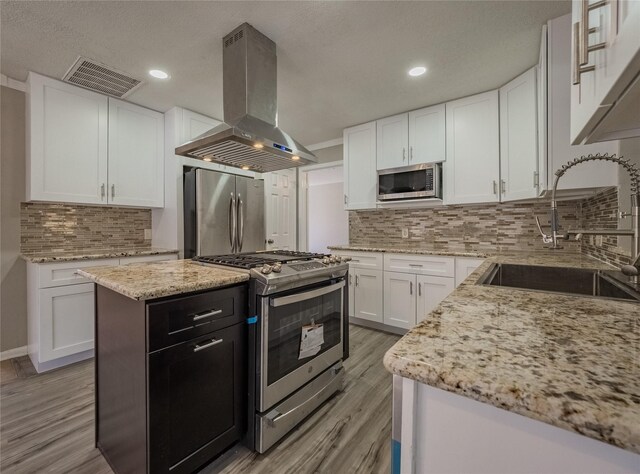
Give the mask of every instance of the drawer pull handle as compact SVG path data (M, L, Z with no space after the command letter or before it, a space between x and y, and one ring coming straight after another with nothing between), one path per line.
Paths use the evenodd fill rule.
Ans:
M223 339L212 339L209 343L201 345L195 345L193 349L193 352L197 352L214 346L218 344L223 342Z
M421 264L409 264L410 267L421 268L424 266Z
M202 319L217 315L222 313L221 309L217 310L215 310L209 311L205 313L200 314L193 317L193 321L201 320Z

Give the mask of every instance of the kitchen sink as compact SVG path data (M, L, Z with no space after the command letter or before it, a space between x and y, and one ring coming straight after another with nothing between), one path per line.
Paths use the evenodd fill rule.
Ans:
M494 263L476 284L507 287L530 290L588 296L601 298L640 302L640 292L635 289L625 282L627 278L620 272L585 269L524 265Z

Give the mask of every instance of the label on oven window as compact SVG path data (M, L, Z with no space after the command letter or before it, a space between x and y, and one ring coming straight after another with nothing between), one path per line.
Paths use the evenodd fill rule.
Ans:
M316 324L314 325L306 325L302 327L299 357L299 360L305 358L313 356L319 352L324 341L323 328L323 324Z

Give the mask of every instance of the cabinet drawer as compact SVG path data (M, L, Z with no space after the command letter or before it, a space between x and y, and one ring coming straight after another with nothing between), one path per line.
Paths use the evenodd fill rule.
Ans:
M148 352L154 351L228 326L243 321L247 315L247 285L217 290L162 302L147 304Z
M138 256L120 258L120 265L124 265L132 263L140 263L160 261L175 260L178 256L175 254L162 254L160 255Z
M77 269L98 266L107 266L112 265L116 266L120 263L118 259L102 259L100 260L87 260L66 262L38 264L39 278L38 288L45 288L69 285L74 284L91 282L91 281L74 273Z
M421 255L401 254L384 254L384 270L388 271L410 273L422 275L427 275L449 277L454 277L455 273L455 259L452 257L445 257Z
M352 260L349 262L350 268L357 268L381 270L383 269L383 256L381 253L371 252L359 252L339 251L333 253L337 255L351 257Z

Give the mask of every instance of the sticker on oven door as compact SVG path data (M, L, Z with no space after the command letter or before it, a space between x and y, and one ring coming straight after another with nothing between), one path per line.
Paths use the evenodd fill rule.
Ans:
M312 324L310 325L306 325L302 327L299 357L299 360L316 355L321 350L321 346L324 342L323 331L323 324Z

